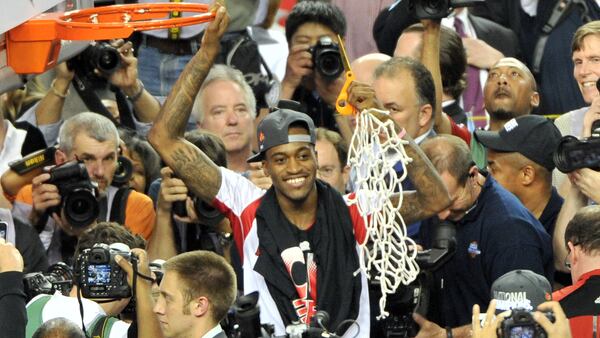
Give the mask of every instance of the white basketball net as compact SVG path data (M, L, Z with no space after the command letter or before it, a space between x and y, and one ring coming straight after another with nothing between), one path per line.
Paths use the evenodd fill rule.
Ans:
M409 246L415 247L414 241L407 236L406 225L399 212L402 201L402 188L401 183L407 176L406 164L413 160L405 153L403 144L409 144L397 136L393 121L381 122L369 112L374 111L386 114L389 112L372 109L357 114L357 125L349 148L348 165L355 170L355 198L351 203L356 203L367 229L367 236L364 242L360 244L363 254L360 267L367 270L367 275L379 281L382 295L379 302L380 312L378 319L388 317L385 307L387 295L394 293L401 284L407 285L417 277L419 268L416 262L416 250L409 250ZM398 162L402 163L402 177L398 178L394 167ZM399 192L399 202L396 206L391 202L390 197Z

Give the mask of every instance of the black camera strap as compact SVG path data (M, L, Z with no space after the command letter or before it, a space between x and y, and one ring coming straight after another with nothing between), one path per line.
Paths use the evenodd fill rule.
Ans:
M551 32L566 16L570 12L572 5L576 5L580 6L582 12L581 16L585 24L591 20L588 14L588 9L585 0L558 0L555 5L549 18L542 28L542 32L535 46L532 63L532 71L538 75L541 69L541 64L546 44Z
M124 225L126 214L126 207L129 196L133 189L127 186L121 186L117 191L113 199L110 211L109 221L118 223Z
M112 115L102 103L100 99L96 93L93 86L85 78L80 76L76 72L73 79L73 83L76 90L82 100L88 109L93 112L97 113L107 118L117 126L120 126L119 121L115 120Z

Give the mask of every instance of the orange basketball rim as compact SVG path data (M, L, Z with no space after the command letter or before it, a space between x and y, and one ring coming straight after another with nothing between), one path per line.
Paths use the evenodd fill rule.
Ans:
M116 5L63 12L47 13L42 14L22 24L7 32L7 51L8 65L18 74L31 74L42 73L55 65L59 54L62 40L103 40L128 37L135 31L150 30L192 25L212 21L216 14L209 11L209 5L188 3L152 3L143 4ZM167 18L172 11L200 13L187 17Z

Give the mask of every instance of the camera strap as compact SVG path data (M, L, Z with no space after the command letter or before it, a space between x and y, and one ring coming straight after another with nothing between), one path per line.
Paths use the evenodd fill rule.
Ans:
M93 323L90 326L91 338L98 338L109 337L112 327L118 320L117 318L104 315L95 319Z
M126 207L129 196L131 194L132 188L126 186L118 188L118 189L114 196L110 210L110 214L109 221L118 223L124 226L125 219L126 215Z
M117 126L120 126L119 122L114 119L112 115L102 103L95 91L94 88L86 78L76 73L74 76L73 81L74 86L77 92L89 111L97 113L107 118Z
M591 21L591 20L588 14L588 9L585 0L558 0L555 5L550 16L543 27L542 32L535 46L532 63L532 70L535 74L539 74L545 47L550 34L556 25L569 13L572 6L570 5L579 5L582 9L582 18L585 23Z

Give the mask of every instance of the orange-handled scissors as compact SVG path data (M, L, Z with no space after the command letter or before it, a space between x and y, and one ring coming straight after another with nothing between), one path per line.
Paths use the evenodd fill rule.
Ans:
M338 39L341 53L342 63L346 73L346 79L344 84L337 98L336 103L336 109L339 114L344 115L353 115L357 113L357 109L353 106L349 104L348 99L348 92L347 92L349 85L355 80L354 75L351 69L350 65L344 45L342 38L338 34Z

